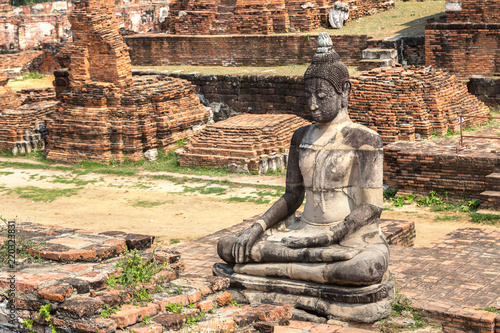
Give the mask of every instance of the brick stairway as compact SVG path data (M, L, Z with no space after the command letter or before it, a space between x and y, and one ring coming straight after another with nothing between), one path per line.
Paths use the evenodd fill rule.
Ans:
M480 213L491 213L495 214L500 215L500 169L497 168L493 174L486 176L486 190L480 194L481 208Z

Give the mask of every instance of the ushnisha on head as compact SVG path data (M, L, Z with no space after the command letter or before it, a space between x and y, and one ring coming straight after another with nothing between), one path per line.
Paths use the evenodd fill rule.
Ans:
M347 117L347 103L351 85L349 78L349 73L347 67L340 59L339 55L333 49L332 41L327 33L321 33L318 37L318 45L317 52L313 57L311 65L308 67L304 75L304 79L306 94L308 98L308 104L313 120L319 123L327 123L333 121L339 114L343 117Z

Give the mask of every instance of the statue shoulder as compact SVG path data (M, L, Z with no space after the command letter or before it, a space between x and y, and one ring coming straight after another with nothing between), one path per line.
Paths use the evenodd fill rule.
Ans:
M383 142L379 134L365 126L358 124L353 123L352 125L344 127L341 131L343 136L343 143L358 150L361 146L367 145L377 149L383 148Z
M308 125L301 127L296 130L295 131L292 137L291 141L291 145L297 145L297 146L301 143L303 138L311 126L314 126L312 125Z

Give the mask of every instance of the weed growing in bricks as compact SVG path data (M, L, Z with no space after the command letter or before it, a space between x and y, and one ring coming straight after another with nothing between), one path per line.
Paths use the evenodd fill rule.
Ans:
M147 316L144 316L141 322L141 323L146 325L150 324L151 320L151 318Z
M115 307L109 307L108 305L104 305L106 306L101 310L100 314L102 318L109 318L111 315L116 313L122 309L119 306Z
M51 304L41 305L38 315L38 318L45 321L49 323L49 328L51 329L51 333L57 333L59 332L53 323L50 322L51 316L51 314L50 314L52 310Z
M153 260L154 256L154 250L150 257L144 260L141 253L134 249L123 255L121 260L116 264L116 268L122 268L122 273L116 280L116 282L124 286L129 286L134 285L138 282L146 283L150 282L152 276L161 271L168 264L159 265Z
M45 245L45 241L35 242L30 239L23 234L21 230L15 229L16 251L16 256L20 258L25 258L31 262L38 261L42 261L38 255L33 255L29 252L32 250L40 250L41 247ZM0 223L2 224L0 227L0 236L4 236L6 240L4 243L0 243L0 268L8 265L9 257L8 250L9 250L7 245L9 233L9 225L7 220L0 215Z
M425 327L427 326L427 324L422 317L421 313L412 309L410 306L411 304L411 300L403 294L402 295L397 287L395 290L395 296L393 301L391 305L392 309L390 316L378 322L377 326L384 332L392 332L392 329L401 329L401 321L398 322L394 319L401 318L405 318L408 323L404 328L406 330L413 330Z
M231 306L233 306L241 308L242 306L239 304L238 303L236 300L231 300L230 303Z
M475 309L477 310L481 310L495 313L500 314L500 309L496 308L492 306L488 307Z
M169 303L165 305L165 310L169 312L180 314L183 312L183 306L179 303L175 303L169 302Z

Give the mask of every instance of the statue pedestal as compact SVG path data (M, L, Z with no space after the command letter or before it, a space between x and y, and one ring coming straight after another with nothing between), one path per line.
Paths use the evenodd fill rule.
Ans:
M283 305L288 304L296 308L312 312L333 319L370 323L374 322L390 315L391 311L391 304L394 298L394 283L387 274L380 284L361 287L354 287L320 284L296 280L255 276L243 274L234 273L232 267L226 264L218 263L213 266L214 275L230 278L232 287L240 289L239 292L246 298L249 303L262 303Z

